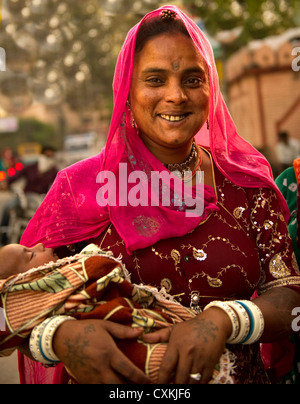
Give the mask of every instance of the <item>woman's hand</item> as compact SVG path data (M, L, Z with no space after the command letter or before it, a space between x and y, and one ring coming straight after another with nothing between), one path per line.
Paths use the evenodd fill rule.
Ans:
M168 342L168 346L160 370L158 381L159 384L164 384L173 381L178 384L196 383L190 378L190 374L200 373L202 377L200 383L205 384L211 380L214 369L225 349L226 342L232 331L232 327L228 315L218 308L209 308L194 319L184 322L168 328L162 329L154 333L144 335L143 340L149 343Z
M53 346L54 351L74 378L81 384L120 384L125 383L146 384L150 382L146 375L138 368L120 351L115 343L114 339L136 339L143 333L143 329L136 329L101 320L80 320L76 321L67 321L60 326L54 335Z

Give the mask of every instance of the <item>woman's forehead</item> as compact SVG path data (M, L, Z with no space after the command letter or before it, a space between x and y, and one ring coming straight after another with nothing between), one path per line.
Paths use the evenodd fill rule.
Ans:
M188 65L201 66L204 71L208 71L206 63L200 53L191 39L180 33L175 34L162 34L148 40L141 52L138 53L135 57L135 63L137 63L144 69L156 66L156 67L163 66L168 67L176 71L180 69L183 65L187 66Z

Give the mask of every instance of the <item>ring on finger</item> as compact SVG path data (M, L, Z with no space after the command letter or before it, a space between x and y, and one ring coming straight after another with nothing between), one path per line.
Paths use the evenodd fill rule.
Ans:
M203 376L199 373L193 373L195 374L191 374L189 375L190 379L194 380L195 381L200 382L202 377Z

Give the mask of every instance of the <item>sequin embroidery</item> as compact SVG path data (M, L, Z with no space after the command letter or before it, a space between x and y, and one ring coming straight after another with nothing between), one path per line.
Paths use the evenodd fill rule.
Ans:
M272 276L276 279L284 278L289 276L291 275L291 271L286 265L284 262L280 253L278 253L270 260L269 267L270 272Z

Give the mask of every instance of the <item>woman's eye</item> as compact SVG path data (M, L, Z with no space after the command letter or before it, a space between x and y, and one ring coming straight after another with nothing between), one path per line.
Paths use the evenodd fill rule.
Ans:
M198 78L191 78L186 81L187 85L194 86L199 86L203 81L202 79Z
M148 83L152 85L159 85L163 83L163 81L159 78L157 78L153 77L155 78L150 78L146 80L147 82Z

